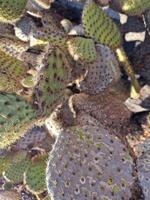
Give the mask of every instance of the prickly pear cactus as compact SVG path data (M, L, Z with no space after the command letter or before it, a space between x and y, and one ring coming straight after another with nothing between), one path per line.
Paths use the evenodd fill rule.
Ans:
M119 30L115 23L112 20L96 3L90 1L90 2L85 5L82 16L82 21L86 31L90 36L95 38L99 43L106 45L112 49L115 50L119 60L121 62L124 64L124 68L131 80L132 85L131 90L130 96L133 98L137 98L141 95L139 95L140 90L140 86L135 76L134 70L133 70L131 65L126 55L126 54L121 46L121 35Z
M20 18L20 17L23 13L26 5L27 4L27 0L1 0L0 3L0 21L5 22L11 22L11 23L15 21Z
M109 16L103 11L101 7L99 7L93 2L86 5L85 6L84 11L83 9L82 20L83 24L86 31L89 35L89 36L93 37L100 43L108 46L114 49L118 48L121 44L121 38L120 33L118 28Z
M86 64L85 68L87 69L87 73L84 79L78 84L79 86L80 91L89 94L93 95L97 94L102 91L106 89L111 85L111 86L117 82L119 80L120 76L120 71L118 62L114 54L108 47L101 45L96 45L97 58L95 62L88 64Z
M11 92L16 92L21 89L22 89L22 86L21 81L25 78L27 77L27 72L29 69L29 67L27 66L22 62L12 57L0 50L0 74L1 78L0 83L0 91Z
M40 75L39 77L39 81L36 86L34 91L35 101L37 104L39 113L41 113L41 115L45 115L50 114L50 113L58 101L62 100L64 92L65 89L67 84L70 65L65 55L60 49L56 48L51 50L50 51L47 56L46 61L46 67L42 70Z
M17 158L15 159L10 163L9 167L5 170L4 171L4 175L6 179L13 183L18 184L16 183L21 183L23 180L23 176L25 172L28 168L29 167L31 162L30 162L29 158L27 158L26 152L19 152L19 155L15 157Z
M41 193L45 190L46 190L45 176L46 164L47 156L43 156L37 160L33 161L33 162L30 166L26 173L25 172L24 184L25 182L27 189L36 194L40 194Z
M47 181L47 185L50 197L55 200L58 199L64 200L69 199L83 200L88 199L94 199L98 200L100 196L102 199L112 199L112 200L124 198L129 200L131 196L131 190L133 186L134 179L132 174L133 166L133 162L126 148L117 137L111 135L104 129L100 126L98 126L98 121L85 114L78 120L83 124L75 126L62 130L58 136L55 144L53 149L50 153L46 176ZM50 127L54 126L54 123L50 121ZM55 135L59 134L56 130Z
M34 110L31 105L26 102L25 100L18 96L14 94L12 94L0 93L0 149L8 147L10 145L20 138L31 126L32 125L33 126L34 121L36 118L36 114Z
M142 0L144 1L136 0L122 0L118 1L114 0L112 1L112 5L117 6L117 8L126 14L131 15L139 15L143 13L146 9L150 8L150 1L148 0Z
M68 39L67 45L68 43L68 49L70 54L74 59L76 61L81 60L79 61L91 62L95 61L97 56L97 55L94 42L92 39L88 39L80 37L75 37L73 38L69 40Z
M16 39L2 38L0 40L0 50L11 56L15 58L20 59L22 53L28 50L29 48L29 44Z

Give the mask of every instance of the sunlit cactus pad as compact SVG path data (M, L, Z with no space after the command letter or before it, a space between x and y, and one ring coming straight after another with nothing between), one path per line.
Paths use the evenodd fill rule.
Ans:
M0 0L0 21L5 22L12 22L19 18L20 18L20 17L23 13L24 10L27 3L27 0Z
M30 104L28 104L25 100L18 96L14 94L12 94L0 93L0 148L4 148L12 144L13 143L23 135L27 129L31 127L31 123L33 126L33 121L36 117L35 111L33 109Z
M82 20L84 27L86 31L89 35L90 36L94 38L100 43L108 46L114 49L115 49L121 45L121 40L120 33L118 28L112 20L102 9L102 8L97 5L93 2L86 5L85 5L82 16Z
M94 42L92 39L88 39L80 37L76 37L71 39L67 42L69 52L74 59L76 61L81 60L79 61L91 62L95 61L97 56L97 55Z
M120 2L122 9L122 11L126 13L126 14L133 15L140 14L144 12L145 10L150 8L150 1L148 0L141 0L143 1L139 0L121 0Z
M0 50L11 56L15 58L20 59L22 53L28 50L29 48L29 44L27 43L25 43L17 39L4 38L0 38Z
M46 59L46 66L41 72L37 86L36 86L34 94L35 94L35 100L37 103L38 109L40 113L44 115L48 114L49 115L51 111L54 107L58 100L62 99L64 91L66 87L68 79L69 65L69 63L66 56L62 51L57 48L56 48L49 52Z
M134 179L132 175L133 169L133 162L126 148L120 141L117 137L111 135L104 129L100 126L97 125L97 121L91 117L85 114L82 119L84 125L80 126L75 126L62 131L58 137L53 150L51 151L47 168L47 184L49 193L51 198L55 200L59 199L63 200L74 199L78 200L93 199L99 200L99 196L103 199L112 199L114 200L123 198L130 199L131 195L131 190L133 185Z

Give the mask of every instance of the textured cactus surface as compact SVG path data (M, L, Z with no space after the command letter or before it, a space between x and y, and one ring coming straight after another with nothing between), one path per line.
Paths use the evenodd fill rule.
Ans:
M52 110L54 105L56 104L58 100L62 99L64 91L65 88L68 80L69 64L69 63L65 55L62 51L57 48L56 48L50 52L47 56L46 61L47 64L45 69L43 69L40 75L38 84L37 85L34 92L36 101L39 109L39 112L43 114L43 115L48 114L50 114L51 110Z
M79 37L76 37L71 39L66 43L68 44L68 48L69 52L76 62L77 61L79 60L87 62L91 62L95 61L97 56L94 42L92 39L88 39Z
M1 38L0 41L0 47L1 51L2 51L11 56L18 59L20 58L21 54L29 49L29 44L27 43L25 43L19 40L6 38Z
M15 92L21 89L22 87L21 82L26 76L27 78L27 72L29 69L29 67L27 66L22 62L16 59L0 50L0 74L1 78L0 83L0 91L11 92Z
M13 183L17 184L18 183L22 182L23 180L23 176L25 172L28 168L30 165L30 160L26 157L26 153L25 152L21 152L17 158L12 161L8 168L4 171L4 175L6 178L7 179Z
M16 95L12 94L10 94L0 93L0 148L3 148L8 146L13 143L22 136L25 132L31 125L32 124L33 126L33 121L36 117L35 111L33 109L29 104L20 97Z
M84 11L83 9L82 20L83 24L86 31L90 36L95 38L99 43L106 45L114 49L118 48L121 44L121 38L120 33L118 28L109 16L103 11L101 7L99 7L93 2L86 5L85 6Z
M26 5L27 1L28 0L1 0L0 3L0 21L5 22L12 22L19 18L22 15Z
M30 166L26 173L25 172L25 176L24 181L28 189L34 193L38 194L44 191L45 189L46 191L45 174L46 166L46 162L47 156L42 156L44 157L39 158L39 160L37 160L33 161L33 162Z
M83 124L80 126L74 126L70 128L63 130L58 137L54 146L53 150L51 151L47 168L47 184L49 193L51 198L55 200L62 200L77 199L75 200L96 199L110 199L114 200L123 198L130 199L131 195L131 190L133 182L132 172L133 168L133 163L131 158L127 150L117 137L111 135L104 129L100 126L98 126L98 122L93 118L85 114L78 120Z
M135 15L142 14L146 9L150 8L150 1L148 0L141 0L143 1L139 0L122 0L120 1L121 7L123 12L129 15Z
M120 72L119 65L116 58L114 54L108 47L101 45L96 45L97 57L96 61L92 63L84 65L85 69L88 71L84 79L79 83L79 87L80 91L84 92L88 94L97 94L102 91L109 87L108 86L112 85L118 81L120 77Z

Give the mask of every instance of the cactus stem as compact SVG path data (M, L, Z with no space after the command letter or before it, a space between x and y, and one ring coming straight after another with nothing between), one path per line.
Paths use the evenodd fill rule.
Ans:
M133 98L137 98L139 97L140 87L140 86L135 76L134 70L133 69L129 61L123 48L117 48L116 51L116 53L120 62L123 63L124 67L125 70L128 75L131 79L132 88L133 90L131 92L130 96ZM131 93L133 92L134 89L135 94Z

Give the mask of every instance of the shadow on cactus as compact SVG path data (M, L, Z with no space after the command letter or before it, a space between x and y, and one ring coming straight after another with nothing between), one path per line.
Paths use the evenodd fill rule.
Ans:
M106 45L115 51L118 57L119 61L123 63L124 65L125 70L130 78L131 78L132 87L131 88L131 97L135 98L139 97L140 87L138 82L136 79L135 74L121 45L122 45L121 40L121 35L119 29L106 13L95 3L91 2L84 6L84 8L82 17L82 21L86 31L91 37L96 39L96 41L102 44Z

